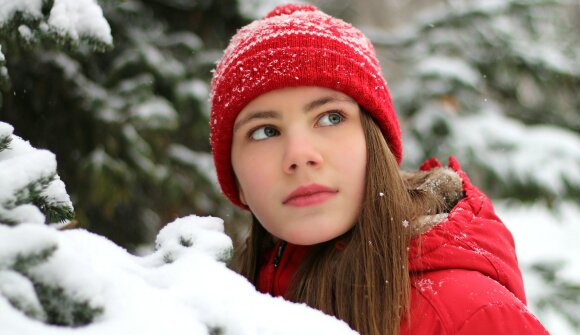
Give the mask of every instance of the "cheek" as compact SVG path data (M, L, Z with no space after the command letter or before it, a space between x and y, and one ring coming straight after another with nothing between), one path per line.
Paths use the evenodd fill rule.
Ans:
M358 136L352 136L350 142L342 144L343 154L339 156L343 170L343 174L350 182L360 197L362 197L362 193L364 189L366 174L367 157L366 142L363 134L358 134Z
M248 169L240 169L241 171L237 174L240 181L240 185L243 192L246 198L246 201L251 201L255 199L257 194L261 191L266 191L268 184L268 178L266 178L264 173L263 166L258 167L254 165Z
M274 182L273 169L274 160L271 154L269 155L259 152L246 152L242 153L232 151L236 154L232 156L232 163L234 171L240 187L243 192L246 201L250 207L264 198L264 194L268 192Z

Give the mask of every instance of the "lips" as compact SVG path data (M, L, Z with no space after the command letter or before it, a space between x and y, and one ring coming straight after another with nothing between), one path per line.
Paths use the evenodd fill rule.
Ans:
M283 204L291 206L299 207L315 205L320 204L329 200L335 196L338 190L323 185L315 184L310 184L310 185L298 187L298 188L291 192L283 202Z

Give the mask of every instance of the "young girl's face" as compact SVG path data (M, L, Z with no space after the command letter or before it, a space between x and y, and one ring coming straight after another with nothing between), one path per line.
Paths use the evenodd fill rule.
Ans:
M249 103L238 115L235 122L231 158L234 171L238 181L240 198L250 209L266 230L276 237L295 244L310 245L327 241L345 233L355 224L362 202L365 182L366 154L366 144L362 126L359 106L352 98L340 92L320 87L298 87L280 89L263 94Z

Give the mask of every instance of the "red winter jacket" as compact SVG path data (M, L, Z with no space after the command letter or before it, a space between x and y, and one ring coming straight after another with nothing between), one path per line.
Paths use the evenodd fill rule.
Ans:
M521 274L518 265L512 235L495 214L490 200L479 190L473 186L453 156L448 165L460 175L465 196L450 212L447 219L412 241L409 267L411 275L411 304L410 319L402 322L401 335L437 334L448 335L549 334L526 307L526 301ZM307 255L309 248L279 242L262 265L257 284L259 291L282 297L300 261ZM437 160L431 160L422 165L422 171L441 166ZM419 237L421 248L416 247Z

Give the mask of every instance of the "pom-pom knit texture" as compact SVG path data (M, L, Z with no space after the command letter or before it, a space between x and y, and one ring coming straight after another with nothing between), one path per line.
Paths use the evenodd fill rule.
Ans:
M332 17L309 5L287 5L277 7L262 20L258 20L240 29L233 37L222 58L218 63L213 76L210 97L211 106L210 127L210 139L219 182L224 193L235 205L245 208L240 201L231 162L231 150L234 122L239 112L256 97L273 90L286 87L309 86L325 87L345 93L357 101L362 108L371 114L381 129L391 150L400 164L402 157L402 150L400 129L391 98L372 44L360 31L344 21Z

